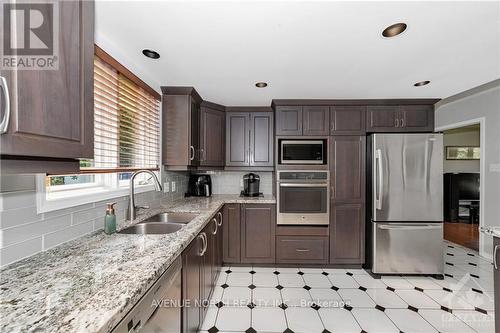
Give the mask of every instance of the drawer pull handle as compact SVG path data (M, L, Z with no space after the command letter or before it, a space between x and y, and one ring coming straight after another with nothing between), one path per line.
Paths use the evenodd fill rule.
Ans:
M296 252L308 252L311 250L307 249L296 249Z

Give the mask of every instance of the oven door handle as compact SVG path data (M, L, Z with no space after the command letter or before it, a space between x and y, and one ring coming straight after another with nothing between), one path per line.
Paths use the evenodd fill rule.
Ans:
M382 230L429 230L442 229L442 226L440 226L424 224L425 225L391 225L393 226L385 225L379 225L378 228Z
M328 184L324 183L312 183L308 184L298 183L279 183L279 186L282 187L328 187Z

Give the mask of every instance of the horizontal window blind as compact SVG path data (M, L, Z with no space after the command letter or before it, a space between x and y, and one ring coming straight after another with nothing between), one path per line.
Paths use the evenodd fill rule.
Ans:
M155 97L97 56L94 59L94 159L91 167L82 167L82 172L94 171L98 172L115 171L124 171L138 169L158 169L159 165L159 101Z

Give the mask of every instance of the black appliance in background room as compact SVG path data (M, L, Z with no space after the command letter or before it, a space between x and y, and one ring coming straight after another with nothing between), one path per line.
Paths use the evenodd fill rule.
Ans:
M259 175L252 173L248 173L243 176L244 189L241 193L241 196L249 197L253 197L262 196L262 192L259 192L260 183L260 179Z
M187 197L191 196L200 197L210 197L212 193L212 186L211 179L210 175L204 174L191 174L189 178L188 188L188 192L186 194Z
M474 224L479 224L480 180L480 173L444 173L444 220L447 222L462 222Z

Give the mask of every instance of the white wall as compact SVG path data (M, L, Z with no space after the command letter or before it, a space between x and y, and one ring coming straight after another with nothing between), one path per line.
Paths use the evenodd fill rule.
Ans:
M468 122L475 119L482 119L481 130L481 143L484 153L481 157L481 161L484 168L481 175L481 184L484 196L481 198L483 206L482 216L485 226L500 226L500 79L485 85L446 99L437 104L435 117L436 125L436 129L442 129L454 124L462 122ZM485 256L491 257L492 253L492 241L491 237L480 234L481 239L480 253Z
M480 146L480 132L479 128L469 128L459 131L453 131L445 132L443 140L444 142L444 149L443 156L445 157L443 167L444 173L452 172L457 173L461 172L474 173L480 172L480 160L446 160L446 146Z

